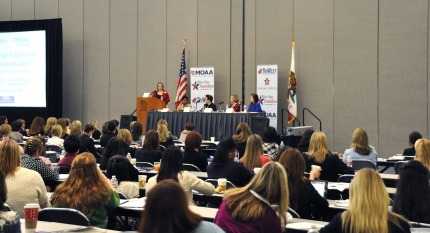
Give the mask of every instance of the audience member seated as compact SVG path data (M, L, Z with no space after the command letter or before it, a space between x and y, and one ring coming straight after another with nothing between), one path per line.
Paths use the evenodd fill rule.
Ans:
M185 107L189 107L190 108L192 107L190 103L188 103L188 98L187 96L183 96L181 100L181 102L177 109L177 111L182 112L183 112Z
M213 104L213 96L208 94L209 95L205 95L205 100L204 109L208 108L212 108L212 109L215 113L217 110L216 106L217 105Z
M11 126L8 124L4 124L0 125L0 137L3 139L1 140L0 141L4 140L9 139L11 134L12 130Z
M376 151L374 147L368 144L368 136L366 132L363 128L357 128L353 133L352 137L352 141L351 148L345 150L344 154L343 155L343 162L346 163L349 155L352 160L360 159L369 160L375 164L376 166L377 164L377 158L378 156Z
M410 226L407 220L401 216L388 210L390 200L384 184L381 177L374 169L364 168L357 172L350 186L349 208L342 213L336 214L330 223L320 230L320 233L334 233L357 232L394 233L410 232Z
M185 194L178 182L171 179L167 179L157 183L148 195L145 207L142 213L139 226L139 232L142 233L165 232L182 232L205 233L222 233L225 232L216 225L208 221L204 221L200 215L193 212L189 208Z
M319 194L310 181L320 176L320 170L315 170L310 172L310 177L308 180L304 175L304 173L306 164L300 152L294 148L289 148L280 155L279 162L285 169L288 176L288 184L290 209L291 208L296 211L301 219L313 219L313 217L325 215L328 210L329 205L327 200ZM316 211L312 213L312 206L316 207Z
M234 135L232 137L235 142L237 146L237 149L239 153L239 158L242 158L244 155L246 147L247 140L248 138L252 133L247 123L243 122L241 122L237 127L237 128Z
M31 138L36 138L40 140L43 146L43 148L40 152L39 155L39 159L40 159L49 166L51 166L53 162L46 158L46 139L48 139L44 136L34 136ZM20 152L22 156L24 154L24 150L23 147L20 146ZM22 154L21 151L21 147L22 149Z
M208 164L207 157L206 155L200 152L199 151L202 141L202 137L198 132L194 131L193 131L189 133L188 134L185 141L185 150L183 154L184 154L183 163L192 164L199 168L201 172L206 172L206 168Z
M319 131L315 131L312 135L310 140L309 151L302 154L306 162L306 172L311 172L311 165L317 165L321 167L321 173L320 180L326 180L332 182L336 182L338 178L338 174L353 174L356 172L350 167L346 166L346 164L340 160L338 156L329 152L327 148L328 146L327 140L325 134Z
M256 174L249 184L244 187L231 189L227 190L225 194L221 205L213 222L227 232L232 232L263 233L267 232L276 233L283 233L287 222L287 218L286 213L288 208L289 194L287 183L287 176L284 168L278 162L271 162L262 167L261 171Z
M269 127L264 131L262 140L263 142L263 146L264 154L274 159L276 155L279 150L279 145L277 144L277 140L278 136L277 135L276 129L272 127Z
M165 125L168 130L168 122L164 119L160 119L157 123L157 130L160 125ZM174 140L178 140L178 138L176 136L172 135L170 131L168 131L168 135L169 135L168 137L172 138Z
M287 146L285 146L281 148L280 149L275 157L273 161L279 161L279 159L282 153L288 149L293 147Z
M36 171L40 174L43 180L56 180L60 177L45 163L38 157L44 152L44 146L42 142L37 138L29 138L26 143L24 149L24 153L21 157L21 167Z
M181 186L186 196L189 205L194 205L193 201L193 197L192 190L195 190L203 194L208 195L215 193L215 187L211 184L200 179L195 176L187 171L183 171L182 167L183 161L183 156L182 152L178 147L174 146L169 146L164 152L162 157L162 161L158 175L151 177L148 181L146 188L147 193L150 194L155 185L160 181L168 179L172 179L178 182Z
M8 120L7 116L0 116L0 125L7 124L8 124Z
M39 204L41 208L49 207L50 205L48 201L45 185L42 178L38 172L25 168L21 167L21 157L19 153L19 145L13 140L4 140L0 145L0 168L4 171L6 178L7 193L8 199L7 204L22 217L24 217L24 206L28 203L35 203Z
M93 135L92 133L92 138L96 140L99 140L101 136L101 132L98 129L98 121L96 120L91 120L87 123L93 126L94 130Z
M194 130L194 124L190 122L189 122L185 124L185 129L181 132L179 140L183 142L184 144L185 142L185 140L188 133Z
M30 127L28 134L30 136L45 135L44 131L45 123L44 119L41 117L35 117Z
M24 136L28 136L28 132L26 131L28 131L25 127L25 120L21 119L16 120L19 121L21 124L21 129L18 131Z
M211 164L207 166L207 174L209 179L213 179L224 178L231 182L237 187L242 187L249 183L255 174L252 172L241 163L233 160L235 156L236 149L236 145L231 137L226 138L221 140L218 145Z
M135 154L137 146L135 145L133 145L131 146L132 139L130 131L127 129L120 129L118 132L117 137L122 140L123 140L124 144L124 151L126 155L129 153L130 153L131 157L135 158Z
M10 137L18 143L22 143L23 141L23 135L19 132L21 128L21 123L18 121L13 121L10 126L11 126L12 132L10 133Z
M252 171L255 167L261 167L265 166L263 165L273 160L269 157L264 155L264 154L261 137L257 134L253 134L248 137L247 144L244 156L240 160L244 165L246 167L250 170Z
M110 180L114 174L118 181L118 185L117 190L125 194L128 198L132 198L139 197L139 187L135 184L130 181L137 181L139 172L130 162L126 157L119 155L115 155L109 159L106 171L106 175Z
M63 130L62 132L61 139L65 139L70 134L70 130L71 124L70 119L66 118L60 118L57 120L57 124L61 125Z
M52 125L53 127L56 123L57 125L57 118L53 117L49 117L46 122L46 124L44 128L45 135L48 137L52 137L51 131Z
M7 188L5 179L5 175L2 169L0 169L0 232L5 233L21 233L21 230L20 217L17 212L13 211L7 206L5 204L7 200L7 193L8 195Z
M53 126L52 127L51 131L52 137L47 140L46 144L49 145L54 145L59 147L64 150L64 139L61 138L61 136L63 133L63 129L61 125L57 124Z
M308 152L310 139L312 135L315 131L313 129L309 129L305 131L300 141L297 146L297 148L301 153Z
M104 135L108 133L107 126L108 126L108 122L105 122L102 126L102 132L101 130L102 135Z
M77 120L74 120L71 125L70 130L70 134L73 134L78 136L81 137L82 133L82 125L81 121Z
M230 99L230 103L228 107L233 109L234 112L240 112L241 109L240 108L239 98L238 95L234 94L232 95L231 95Z
M260 106L258 95L254 93L252 93L250 97L250 104L248 106L247 112L263 112L263 110L261 108L261 104Z
M429 169L430 169L430 141L427 139L418 139L415 144L415 148L416 152L415 159L416 160L420 161L421 163Z
M84 132L80 138L81 142L80 150L78 150L82 153L83 152L89 152L93 154L95 158L100 160L102 156L97 152L94 145L94 141L91 137L94 131L94 127L90 124L86 124L84 128Z
M148 162L154 164L154 162L159 162L161 159L162 155L161 151L158 150L159 144L159 137L157 132L153 130L149 130L146 134L144 141L144 143L143 148L137 150L135 154L136 161L139 162Z
M171 137L169 137L169 133L166 126L164 125L160 125L157 130L160 142L160 145L164 146L166 149L169 146L174 145L173 138Z
M415 152L416 153L414 145L417 140L422 138L422 136L419 132L415 131L413 131L413 132L409 134L409 144L410 148L405 149L403 153L403 155L414 156L415 156Z
M135 121L131 128L132 141L131 144L133 145L137 145L140 147L144 146L143 145L144 136L143 133L143 127L141 123L137 121Z
M116 133L115 132L117 127L115 121L111 120L112 121L108 121L107 128L107 130L108 132L102 136L100 140L100 144L102 147L106 147L108 143L111 138L116 137Z
M59 166L64 169L70 169L72 164L72 162L79 152L80 144L80 140L78 136L76 135L70 134L64 141L64 149L66 153L65 154L63 159L62 159L58 162L58 166Z
M116 137L114 137L110 139L108 143L102 158L100 162L100 166L99 166L101 170L105 170L107 169L107 165L110 158L116 155L126 156L124 149L124 142L120 139Z
M407 218L410 221L430 224L430 200L429 171L421 162L412 160L406 163L400 171L396 194L394 200L392 211Z
M97 166L95 158L91 153L86 152L78 155L76 157L73 161L71 170L69 175L63 183L58 186L52 196L52 205L55 207L76 209L82 212L90 221L92 227L107 228L104 222L108 214L114 210L119 204L119 197L117 193L113 188L109 181Z

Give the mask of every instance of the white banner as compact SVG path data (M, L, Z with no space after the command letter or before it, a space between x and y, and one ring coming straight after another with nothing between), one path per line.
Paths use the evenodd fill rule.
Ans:
M278 111L277 113L278 105L278 65L257 65L257 85L256 83L257 90L257 94L259 97L259 101L261 105L262 110L266 112L266 117L270 119L270 125L276 129L277 129L277 119Z
M202 108L205 103L205 95L209 94L215 98L214 93L214 67L198 67L196 68L190 68L190 73L191 103L194 111L202 109ZM215 100L212 102L215 103Z

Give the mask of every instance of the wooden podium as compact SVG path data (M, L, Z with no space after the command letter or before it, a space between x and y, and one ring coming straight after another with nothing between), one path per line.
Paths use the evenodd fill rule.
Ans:
M137 121L138 121L142 124L143 128L143 134L147 133L146 132L146 128L147 112L155 110L159 110L165 108L166 104L165 102L157 98L153 97L137 97L136 101L137 117Z

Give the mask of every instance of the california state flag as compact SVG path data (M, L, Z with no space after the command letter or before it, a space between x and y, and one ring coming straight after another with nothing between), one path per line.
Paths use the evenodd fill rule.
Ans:
M288 124L289 124L295 119L294 116L297 117L297 101L296 92L297 86L296 82L295 69L295 42L293 39L292 44L292 52L291 63L289 80L287 97L288 107L289 112L288 115Z

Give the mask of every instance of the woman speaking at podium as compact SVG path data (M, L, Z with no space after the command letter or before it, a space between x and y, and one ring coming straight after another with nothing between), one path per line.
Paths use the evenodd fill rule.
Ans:
M164 91L164 86L162 82L158 82L156 90L152 92L152 97L156 97L156 98L160 99L166 103L166 107L169 101L170 103L170 98L168 93L165 89Z

